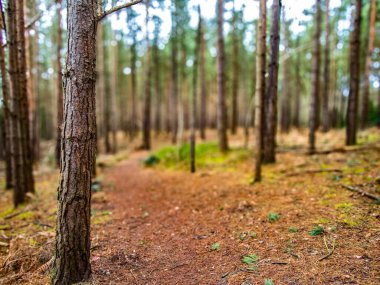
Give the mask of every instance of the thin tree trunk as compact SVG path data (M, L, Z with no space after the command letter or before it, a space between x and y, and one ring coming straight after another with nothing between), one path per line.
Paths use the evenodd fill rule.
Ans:
M178 124L178 77L177 73L178 69L177 64L178 51L177 36L178 36L177 29L177 20L178 14L176 0L172 0L173 5L172 9L172 29L171 42L172 46L171 55L171 78L172 82L171 89L171 100L170 104L171 114L171 122L172 144L176 144L177 140Z
M256 90L255 94L256 102L256 145L255 174L254 181L257 182L261 181L261 165L263 156L264 132L265 96L265 82L266 48L266 0L260 0L259 26L258 31L256 55Z
M57 6L56 10L57 18L57 39L56 43L57 47L56 54L57 54L56 65L56 70L57 74L56 81L57 103L57 123L56 146L55 151L56 157L56 162L57 166L60 166L61 150L61 134L62 130L63 112L63 93L62 74L61 55L62 45L62 41L61 10L62 0L56 0Z
M198 76L198 63L200 47L201 43L202 31L202 18L200 4L198 7L198 13L199 21L197 34L196 39L196 43L194 55L193 74L193 94L191 102L191 124L190 147L190 156L191 166L190 164L191 173L195 173L196 169L196 127L197 105L197 100L198 88L197 84Z
M299 129L300 125L300 110L302 86L302 81L300 69L301 67L301 58L300 53L297 53L295 63L295 78L296 76L295 85L294 107L293 120L293 126ZM299 46L299 40L300 38L298 36L297 41L297 46Z
M265 129L264 143L263 160L264 162L271 163L275 162L276 131L277 129L277 94L278 88L279 50L280 36L279 32L280 28L281 6L281 0L274 0L272 6L272 21L270 45L270 53L269 76L265 99L266 116Z
M1 19L0 20L0 69L2 81L3 108L4 112L4 139L5 161L5 188L10 190L13 186L12 177L12 167L11 144L11 125L10 102L10 91L9 80L5 60L4 43L3 34L3 30L5 33L5 28L4 23L5 23L3 7L0 1L1 6L0 7L1 11L0 12Z
M206 135L207 113L207 101L206 78L206 54L205 56L206 51L205 28L205 26L202 19L201 20L201 28L200 42L201 40L200 47L200 85L201 89L200 100L200 118L199 122L200 134L201 139L204 140L206 139Z
M145 69L145 91L144 102L143 125L143 143L142 145L143 149L148 150L151 148L151 74L150 53L150 49L149 32L148 28L149 22L149 0L146 0L146 24L145 22L146 28L146 42L147 48L145 58L146 56Z
M111 63L110 80L110 91L111 103L110 124L112 136L111 152L115 154L117 151L117 128L118 130L117 124L118 120L117 107L117 76L118 68L117 70L118 64L118 46L117 42L115 38L115 33L116 32L112 31L110 62Z
M330 127L330 113L329 109L330 77L330 34L329 6L329 0L325 0L325 35L324 58L324 69L323 76L324 80L323 85L323 90L322 123L322 131L327 132Z
M370 16L369 23L369 27L368 46L365 63L364 85L363 88L362 111L361 109L361 128L365 128L369 123L369 112L368 105L369 107L370 87L370 77L372 65L372 59L376 34L376 15L377 11L376 0L371 0Z
M61 176L58 194L58 206L57 229L54 266L52 284L71 284L86 280L90 277L91 270L90 263L90 225L91 193L91 171L93 166L96 143L95 89L96 73L95 69L96 61L96 52L97 0L68 0L68 54L64 76L64 118L62 136L62 153Z
M233 4L232 33L232 66L233 64L232 71L232 105L231 128L231 133L236 134L238 123L238 109L239 111L238 104L239 82L240 75L239 70L240 70L239 61L239 45L237 31L237 13L235 9L235 0L233 0Z
M346 141L347 145L356 145L357 121L358 98L359 92L359 82L360 44L361 13L362 7L362 0L355 0L355 13L353 26L353 30L351 35L350 52L350 80L349 82L350 86L348 102L347 111L347 118Z
M319 111L318 110L319 92L320 60L320 45L321 23L321 0L316 0L316 12L315 23L314 48L313 52L312 73L312 91L310 104L309 123L309 153L311 154L315 152L315 140L316 142L315 134L318 124Z
M219 147L221 152L225 152L228 151L227 124L227 112L225 98L225 62L224 39L223 29L224 19L224 0L217 0L217 12L218 34L218 39L217 68L218 73L217 77L218 95L218 100L217 104L218 108L217 117L217 123L219 142Z
M162 104L162 95L161 80L160 67L160 63L158 41L158 34L157 34L155 39L155 43L153 51L155 74L155 97L156 101L155 116L155 129L156 135L160 134L161 130L162 122L161 114Z

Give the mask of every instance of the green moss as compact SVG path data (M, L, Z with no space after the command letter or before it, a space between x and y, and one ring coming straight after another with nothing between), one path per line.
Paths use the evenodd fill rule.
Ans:
M0 213L0 218L3 218L13 213L15 210L13 207L9 207L11 208L8 208L4 211Z
M26 212L25 212L15 217L15 219L27 220L32 218L34 217L34 213L30 211Z
M343 212L347 213L351 212L352 208L353 208L353 204L348 202L348 203L343 202L341 203L336 204L335 203L334 208Z

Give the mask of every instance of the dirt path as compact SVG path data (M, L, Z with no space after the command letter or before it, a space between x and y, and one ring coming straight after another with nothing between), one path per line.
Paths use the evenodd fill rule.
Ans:
M348 226L337 221L338 210L327 203L321 203L321 198L328 194L325 185L331 185L331 174L305 175L287 177L286 183L278 180L269 183L250 186L243 174L234 171L214 172L202 171L194 175L182 172L166 171L143 168L141 161L148 153L135 153L126 161L106 172L108 186L106 190L106 202L95 202L95 208L112 212L109 223L94 226L92 260L95 284L263 284L265 278L270 278L276 284L379 284L379 228L376 219L361 226ZM368 208L368 201L356 200L354 214L370 215L379 208ZM325 224L325 235L313 237L307 233L318 221ZM249 267L241 261L243 255L256 254L260 259ZM319 260L327 254L326 243L332 248L332 239L337 244L334 253L323 261ZM267 217L270 212L280 213L280 221L268 223ZM221 250L211 251L211 246L217 242ZM351 194L344 192L337 198L337 202ZM314 181L313 187L305 186L305 181ZM255 237L250 236L253 231Z

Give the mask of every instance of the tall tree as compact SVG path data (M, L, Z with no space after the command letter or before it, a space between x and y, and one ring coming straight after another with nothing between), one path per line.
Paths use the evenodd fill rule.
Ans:
M319 81L320 73L320 46L321 24L321 0L316 0L316 9L315 24L314 45L312 67L312 91L310 103L309 122L309 153L311 154L315 152L315 140L316 142L315 134L318 126L319 108L319 99L320 79Z
M56 10L57 18L57 28L56 49L57 47L56 54L56 76L57 108L57 122L56 145L55 151L56 157L56 163L59 167L60 163L61 151L61 134L62 130L63 112L63 96L62 73L61 57L62 43L62 37L61 10L62 0L56 0L57 6Z
M171 90L170 106L171 120L171 133L172 137L171 139L173 144L177 143L178 121L178 73L177 75L178 67L178 38L177 40L178 35L177 31L178 27L177 28L178 22L178 9L177 0L172 0L172 4L171 19L172 23L171 40Z
M5 161L6 168L5 171L5 188L10 190L13 186L12 177L12 168L11 145L11 127L10 104L10 90L9 81L5 59L4 45L5 43L3 36L6 31L4 12L1 0L0 2L0 71L2 82L3 107L4 113L3 123L4 129L4 139Z
M368 105L369 107L370 87L370 77L372 64L373 60L372 59L376 34L376 17L377 9L376 0L371 0L370 13L369 23L368 42L366 58L365 63L365 72L364 76L363 95L362 103L361 118L361 127L364 128L368 126L369 116L369 112Z
M237 127L238 123L238 106L239 80L240 76L239 69L240 69L239 62L239 43L238 38L237 23L238 15L235 9L235 0L233 0L232 33L232 66L233 64L232 71L232 103L231 126L231 133L236 134Z
M161 113L162 105L162 94L161 71L160 72L161 65L160 56L159 41L159 37L161 30L162 23L162 19L156 15L152 17L155 25L154 30L153 58L154 64L154 79L155 99L156 103L154 120L155 124L155 130L157 135L161 132L162 118L162 111Z
M330 127L330 116L329 105L330 95L329 97L330 89L330 29L329 8L329 4L330 0L325 0L325 34L324 57L324 62L323 81L323 85L322 108L322 131L327 132Z
M277 102L278 80L279 58L280 28L281 6L282 5L281 0L274 0L272 6L272 22L270 40L270 53L269 76L265 99L266 118L265 123L264 149L263 154L263 161L269 163L275 162L275 147L276 141L277 119Z
M145 87L144 101L143 124L143 140L142 145L143 149L148 150L151 148L151 71L150 52L151 52L149 36L149 29L148 27L150 19L149 18L149 0L145 0L146 6L146 20L145 24L146 28L146 37L145 39L146 43L145 66Z
M91 270L90 265L90 236L91 186L92 170L96 145L95 85L96 77L95 67L96 63L96 32L98 22L111 13L142 1L135 1L114 8L98 15L98 0L68 0L67 5L68 43L68 49L66 65L64 76L64 118L62 134L62 156L60 184L58 194L57 230L56 237L54 267L52 279L52 284L71 284L86 280L90 277Z
M353 30L351 35L350 50L350 79L349 84L350 88L347 109L347 117L346 140L346 145L356 145L357 121L358 98L359 92L359 84L360 76L359 78L360 48L360 38L361 20L362 0L355 0L355 13L353 25Z
M117 151L117 140L118 120L117 97L117 84L118 64L119 58L118 47L118 43L116 39L116 36L114 31L111 32L110 63L110 68L111 66L110 73L110 95L111 99L110 106L111 113L110 114L110 126L112 137L111 152L115 154Z
M218 96L217 109L218 107L217 118L217 124L219 141L219 145L220 151L225 152L228 150L227 125L227 111L225 99L225 62L224 39L223 27L224 23L224 0L217 0L217 14L218 37L217 67L217 76Z
M261 181L261 165L263 156L264 134L264 130L265 98L265 76L266 54L266 0L260 0L259 19L258 34L257 38L256 59L256 90L255 94L256 102L256 143L255 174L254 181L257 182Z
M201 32L200 39L199 63L200 83L200 110L199 123L200 135L201 139L205 140L206 138L207 103L206 77L206 46L207 44L205 38L205 25L202 18L202 15L200 15L201 19L200 20L201 27L200 28L200 34Z
M296 56L295 63L295 84L294 103L293 122L293 126L297 128L301 127L300 126L300 122L301 98L302 85L301 74L301 55L299 51L295 56ZM298 36L296 41L296 45L299 46L300 42L300 36Z

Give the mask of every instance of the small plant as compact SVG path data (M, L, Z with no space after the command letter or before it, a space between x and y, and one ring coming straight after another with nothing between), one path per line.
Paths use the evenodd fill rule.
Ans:
M150 156L146 159L144 161L144 165L147 167L151 167L158 164L160 161L160 160L157 156L153 155Z
M251 265L255 263L256 261L257 263L258 257L256 254L249 254L251 255L243 256L242 261L242 262L248 265Z
M246 237L246 233L242 232L244 233L242 233L239 235L239 239L242 241L244 241L244 240Z
M265 279L264 281L264 285L274 285L273 281L270 279Z
M257 235L255 231L251 231L249 235L251 236L249 237L256 238L257 236Z
M323 234L325 232L324 228L319 225L315 227L310 231L309 230L309 235L313 236L317 236Z
M214 251L219 251L220 249L220 244L218 243L214 243L213 245L212 243L211 250Z
M268 217L268 221L272 223L273 222L277 221L280 217L280 215L274 212L270 213L269 212L267 219Z
M289 227L288 230L290 233L294 233L298 232L298 228L293 227Z

